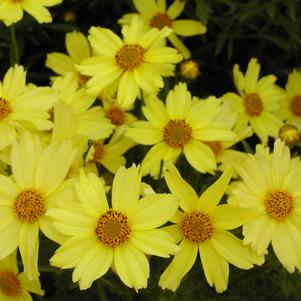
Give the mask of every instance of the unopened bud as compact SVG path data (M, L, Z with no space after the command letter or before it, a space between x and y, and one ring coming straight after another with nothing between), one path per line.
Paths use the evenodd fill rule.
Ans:
M75 11L71 10L67 10L64 15L64 21L67 22L74 22L76 19L76 15Z
M193 80L197 78L200 74L199 66L198 63L192 60L188 60L183 62L180 64L180 71L181 75L184 79Z
M291 147L295 144L300 141L300 133L298 129L294 126L293 125L285 124L279 130L278 136L287 146Z

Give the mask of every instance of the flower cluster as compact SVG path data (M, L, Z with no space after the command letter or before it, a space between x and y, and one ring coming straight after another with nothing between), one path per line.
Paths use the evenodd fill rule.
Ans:
M230 264L240 269L250 269L255 265L263 265L271 243L278 260L288 272L301 271L301 189L298 176L301 172L301 159L291 151L300 138L301 122L301 73L295 69L289 75L285 89L278 86L274 75L260 76L260 65L256 58L251 58L244 74L237 63L233 68L233 80L238 93L226 91L220 98L213 95L203 98L191 95L188 83L200 74L196 61L182 61L191 57L191 53L179 37L206 34L206 26L195 20L176 20L185 8L185 1L175 0L168 8L162 0L134 0L135 13L127 14L120 18L121 37L108 28L91 26L87 35L74 31L66 34L66 52L51 52L45 58L45 65L54 72L47 86L41 87L26 81L26 67L16 64L9 68L0 83L0 300L32 300L28 292L44 295L40 282L39 259L40 232L48 239L59 245L48 262L55 269L72 269L72 282L78 282L81 291L90 288L93 282L111 272L116 274L125 285L136 290L147 287L150 274L149 256L165 258L170 263L161 272L158 284L161 288L176 291L185 275L190 271L199 256L206 281L218 292L227 290ZM56 5L63 1L2 0L0 4L0 18L7 27L23 18L23 11L33 16L39 23L51 22L51 15L45 7ZM186 175L190 173L197 179L205 176L212 180L200 189ZM247 139L258 142L254 153L247 154ZM189 80L176 82L177 66L181 62L182 77ZM174 86L167 85L168 78L173 78ZM17 257L23 269L19 274ZM163 183L163 190L153 183Z

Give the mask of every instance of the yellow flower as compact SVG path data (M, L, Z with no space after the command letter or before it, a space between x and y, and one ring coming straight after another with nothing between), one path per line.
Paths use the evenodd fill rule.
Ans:
M213 173L216 168L216 163L215 156L211 148L203 141L228 140L233 140L236 135L221 123L216 122L215 118L219 112L221 102L213 97L206 100L192 99L191 95L185 83L180 83L167 95L166 108L161 100L153 96L145 96L144 100L146 105L141 108L148 121L139 121L135 122L126 130L126 135L142 145L154 145L149 151L143 160L141 166L143 174L150 174L156 178L159 173L161 160L166 163L168 161L175 162L179 155L183 152L188 162L197 170L202 173L206 172Z
M96 100L95 96L87 94L84 87L80 88L78 83L73 77L72 73L67 73L67 74L56 79L53 84L53 89L58 91L60 101L67 105L69 108L69 112L74 116L69 119L74 119L73 128L74 126L77 134L83 135L93 140L108 138L113 131L114 125L110 123L109 119L105 118L105 114L103 110L100 106L92 106ZM68 131L68 124L61 119L62 126ZM56 129L60 132L60 128ZM64 119L64 116L60 117Z
M32 297L30 296L29 292L37 294L43 296L44 292L41 288L39 280L32 281L28 279L25 273L19 273L17 265L16 251L11 254L5 258L0 261L0 297L1 301L32 301Z
M90 27L88 38L94 51L97 56L84 60L77 68L82 74L93 77L87 81L88 93L97 95L105 88L114 83L118 82L117 101L124 107L128 107L132 105L139 94L139 88L146 92L152 92L156 93L164 85L162 76L173 76L174 64L181 61L182 57L175 49L168 47L161 47L159 42L171 33L171 29L167 29L159 30L154 28L145 32L143 29L143 21L137 18L133 18L131 24L123 26L122 30L123 40L121 39L109 29L98 27Z
M79 281L80 289L86 289L90 287L93 281L104 275L112 265L120 279L129 287L137 289L146 288L149 275L149 264L145 254L167 257L171 254L175 254L179 249L173 242L172 238L163 230L156 228L164 224L176 211L178 203L175 197L169 194L153 194L139 199L141 178L139 168L133 166L128 169L121 167L114 178L112 186L112 209L109 206L102 181L93 173L87 175L82 171L75 188L80 203L73 202L68 206L50 210L48 214L55 219L54 226L60 231L72 237L61 246L50 260L51 264L65 269L74 268L72 278L74 282Z
M245 75L239 70L239 66L235 65L233 69L234 82L239 94L239 95L231 92L225 94L222 98L224 102L230 102L234 109L238 114L238 118L234 130L241 130L250 124L255 133L260 139L262 143L266 144L269 136L276 138L278 134L278 131L282 124L282 122L275 114L280 107L280 103L284 98L283 93L280 88L275 85L276 77L273 75L268 75L259 79L260 66L255 58L252 58L249 63Z
M133 0L134 5L137 10L144 21L147 29L150 28L156 28L161 29L165 27L165 26L173 29L173 33L168 36L167 38L175 48L176 48L182 53L184 58L188 59L191 55L189 50L178 37L177 35L187 37L206 33L206 28L200 21L190 20L175 20L181 14L184 9L186 2L180 0L176 0L166 9L166 0ZM124 24L128 24L131 18L138 14L125 14L119 21L119 23Z
M297 127L300 132L301 130L301 74L298 70L294 70L289 74L285 89L285 100L281 103L281 107L278 112L278 114L283 121L284 119L286 123L293 125Z
M61 3L63 0L46 0L48 1L40 0L24 0L20 1L12 0L1 0L0 5L0 20L2 20L6 26L10 26L10 25L19 21L23 18L23 11L24 11L31 15L40 23L47 23L52 22L52 18L50 12L44 7L50 7Z
M65 45L68 55L60 52L55 52L47 54L47 57L45 65L56 73L60 75L64 75L70 72L74 74L75 78L79 81L80 84L85 84L88 78L82 75L76 70L75 65L81 63L85 59L91 57L91 50L87 38L80 32L74 31L66 34L65 39Z
M22 66L15 66L10 68L5 75L2 83L0 82L0 150L10 145L12 141L16 138L16 130L22 127L28 127L28 123L39 130L48 130L52 128L52 122L48 120L49 116L47 112L53 105L58 100L56 94L48 87L36 87L26 88L26 73Z
M89 150L86 158L86 162L85 167L89 169L90 168L94 167L94 170L97 170L96 165L101 165L105 167L109 171L114 174L115 174L120 167L126 165L126 160L123 154L130 148L136 144L135 142L128 138L124 136L120 136L119 138L115 139L115 134L111 137L109 142L101 141L94 141L94 142Z
M61 144L53 143L44 148L42 147L40 139L36 136L31 135L29 132L25 132L21 137L20 141L12 143L11 156L11 161L12 177L0 175L0 210L1 214L0 235L0 242L7 242L0 245L0 259L5 258L19 247L20 252L24 266L24 271L30 279L37 279L39 275L38 266L39 228L48 237L53 240L61 243L65 237L53 229L51 225L51 219L44 214L58 201L65 201L68 196L72 199L73 195L69 192L72 181L64 181L66 175L74 158L75 153L70 142L66 142Z
M243 225L244 244L251 244L252 248L260 255L265 254L270 242L276 255L285 268L290 272L294 271L296 267L301 272L301 188L300 184L301 164L299 157L291 158L289 148L278 138L274 144L274 151L270 154L268 148L264 148L261 144L257 146L256 153L247 159L242 166L239 172L241 179L230 194L229 202L244 207L251 208L257 211L256 216L250 221Z
M217 181L207 188L205 192L199 197L188 183L184 181L175 167L171 163L168 170L165 174L165 179L170 190L174 194L180 199L180 208L184 211L178 211L171 220L177 224L163 228L173 236L176 241L181 241L180 245L181 249L175 256L160 278L159 285L163 288L167 288L175 291L178 287L182 279L185 275L192 267L199 253L205 276L207 281L210 286L214 285L217 292L223 292L227 288L229 273L229 263L230 263L241 269L249 269L253 267L253 264L263 264L263 257L259 257L248 247L243 245L241 240L236 237L227 230L235 229L253 216L253 213L246 209L232 207L228 205L218 205L227 187L232 175L232 171L228 168Z

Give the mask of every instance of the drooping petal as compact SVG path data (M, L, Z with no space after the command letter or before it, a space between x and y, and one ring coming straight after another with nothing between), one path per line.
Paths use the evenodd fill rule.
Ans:
M173 259L169 265L162 274L159 281L159 285L164 289L167 288L174 291L178 288L182 279L188 272L192 267L196 259L198 251L198 245L187 240L182 240L180 247L180 251L175 255Z
M139 250L137 249L129 243L128 243L118 247L114 249L114 264L117 273L121 280L129 287L133 287L136 291L142 288L146 288L147 284L147 281L149 277L149 263L146 256Z

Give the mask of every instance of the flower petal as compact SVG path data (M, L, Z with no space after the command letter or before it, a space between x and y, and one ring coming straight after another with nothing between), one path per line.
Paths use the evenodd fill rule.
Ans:
M172 22L172 27L175 33L181 36L185 36L185 37L197 35L206 33L207 30L205 26L199 21L191 20L177 20Z

